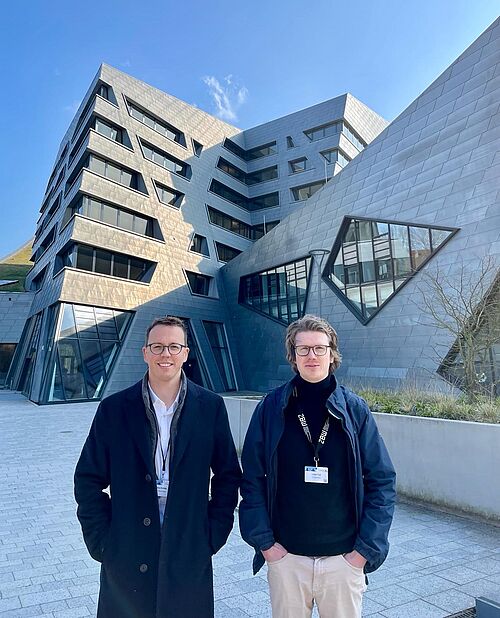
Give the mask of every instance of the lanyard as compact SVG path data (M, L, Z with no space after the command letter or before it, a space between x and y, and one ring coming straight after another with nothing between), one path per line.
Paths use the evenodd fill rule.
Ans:
M170 446L170 437L169 440L165 453L164 453L159 423L158 425L158 434L157 432L160 449L162 460L162 471L164 474L166 467L166 462L168 457Z
M314 460L316 467L318 467L319 461L319 452L323 446L324 446L329 429L330 420L328 415L326 419L323 427L320 434L316 447L314 447L311 434L305 416L303 412L299 412L298 417L299 421L309 443L313 446L314 452Z

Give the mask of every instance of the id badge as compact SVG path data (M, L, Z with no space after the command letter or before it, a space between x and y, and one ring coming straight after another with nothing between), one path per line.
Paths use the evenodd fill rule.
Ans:
M328 467L310 466L305 466L305 474L304 479L306 483L319 483L323 484L328 483Z
M168 479L167 480L166 475L162 477L162 480L158 479L156 483L157 491L158 498L166 498L168 493L169 484L169 480Z

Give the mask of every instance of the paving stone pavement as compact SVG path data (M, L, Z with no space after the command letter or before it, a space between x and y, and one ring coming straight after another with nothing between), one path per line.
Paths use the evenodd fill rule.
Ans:
M37 616L57 618L76 618L95 615L98 586L99 565L87 555L75 514L72 481L73 470L96 407L93 403L69 404L38 407L17 394L0 390L0 618L27 618ZM383 567L371 575L364 601L363 615L375 618L440 618L474 605L474 597L483 595L500 600L500 527L400 502L391 533L391 551ZM252 550L243 542L235 526L227 544L214 558L214 585L216 618L233 618L253 616L271 616L265 571L253 577L251 571Z

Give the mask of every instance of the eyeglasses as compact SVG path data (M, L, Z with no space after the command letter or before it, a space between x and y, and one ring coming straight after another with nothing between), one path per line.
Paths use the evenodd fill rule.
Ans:
M294 346L295 351L298 356L302 356L304 357L309 355L310 350L312 350L316 356L325 356L330 346L322 345L310 346L304 345Z
M174 343L168 345L164 345L160 343L151 343L146 345L150 350L152 354L156 355L160 355L165 351L163 350L168 350L170 355L179 355L183 348L187 348L187 346L182 344Z

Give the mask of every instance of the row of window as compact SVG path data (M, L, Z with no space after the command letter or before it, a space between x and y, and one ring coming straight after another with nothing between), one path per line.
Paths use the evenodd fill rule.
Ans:
M276 165L263 169L248 173L221 157L219 157L217 167L237 180L249 186L277 178L278 176L278 169Z
M76 200L66 209L63 219L62 226L64 226L74 214L79 214L115 227L153 238L161 238L161 235L155 225L155 220L149 217L122 208L95 198L85 195L79 195Z
M315 128L304 131L304 133L310 141L315 141L341 133L360 151L366 147L366 143L362 139L345 121L340 120L331 122Z
M215 179L212 179L209 190L219 196L235 204L236 205L249 211L254 211L274 207L279 205L279 192L275 192L250 198L245 196Z
M279 223L279 220L254 225L250 225L240 220L230 216L212 207L207 206L208 214L210 223L217 226L239 235L250 240L257 240L270 231Z
M145 158L157 164L171 172L181 176L190 180L192 173L191 166L177 158L146 142L141 139L140 141L143 152Z
M54 270L55 273L64 267L71 267L99 274L109 275L134 281L142 281L149 282L154 271L156 264L152 262L135 257L90 246L76 243L72 243L65 249L57 255Z
M151 128L171 140L185 147L186 147L186 143L185 134L168 123L155 116L151 113L130 100L126 98L127 105L131 116L143 124Z
M244 149L229 138L225 138L223 145L226 149L245 161L251 161L277 153L276 141L269 142L269 143L246 150Z

